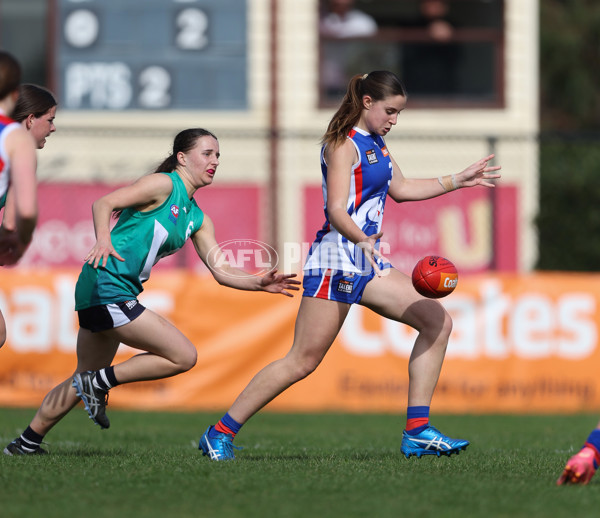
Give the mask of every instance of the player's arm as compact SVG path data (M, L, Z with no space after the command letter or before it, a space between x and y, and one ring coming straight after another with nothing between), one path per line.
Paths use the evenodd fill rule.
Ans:
M11 163L11 181L7 197L7 201L3 217L3 224L0 233L0 264L8 265L15 264L25 251L31 241L37 220L37 189L36 168L37 164L35 143L30 134L24 129L19 127L7 135L5 142L5 147Z
M110 235L110 221L113 212L133 206L139 210L150 210L162 204L170 194L172 190L172 180L165 174L153 174L143 177L131 184L118 189L98 199L93 203L92 208L94 226L97 242L84 259L88 263L96 268L100 265L106 265L109 256L113 256L119 260L125 261L112 246Z
M351 140L347 139L344 143L332 149L329 145L325 151L325 157L327 164L327 211L330 222L337 231L354 243L364 242L368 237L353 221L347 211L347 206L350 187L352 167L357 160L356 149Z
M333 149L325 148L325 158L327 162L327 211L331 225L341 234L349 240L361 247L371 265L379 272L377 264L372 256L381 254L374 248L376 242L383 234L382 232L368 237L355 223L347 212L347 205L350 188L352 166L358 159L355 146L348 138L344 143Z
M471 165L461 172L456 174L425 179L405 178L393 157L390 156L393 166L393 175L388 194L395 202L423 200L436 197L456 189L479 185L493 188L494 184L488 180L500 178L500 174L494 173L502 168L498 166L489 166L488 162L493 159L495 155L490 155Z
M274 270L263 276L254 275L230 265L216 240L214 223L205 213L203 222L199 230L192 234L191 238L198 255L206 265L217 282L222 285L242 290L253 291L264 291L272 293L280 293L287 296L293 296L288 290L297 291L300 282L293 279L297 274L279 274Z

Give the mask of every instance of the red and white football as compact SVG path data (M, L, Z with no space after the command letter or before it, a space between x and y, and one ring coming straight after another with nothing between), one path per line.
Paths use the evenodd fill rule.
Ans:
M417 292L426 297L435 299L444 297L450 294L456 288L458 279L458 273L454 264L447 259L439 256L430 255L425 257L418 261L413 270L412 275L412 282Z

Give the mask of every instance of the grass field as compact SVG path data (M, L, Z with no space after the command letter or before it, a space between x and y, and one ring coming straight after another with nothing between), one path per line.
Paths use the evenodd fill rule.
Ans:
M556 487L555 482L569 456L580 447L598 416L436 416L432 423L450 435L469 439L472 445L458 456L405 459L399 452L399 432L404 424L401 416L329 414L319 415L258 414L241 432L235 442L243 446L235 462L213 463L196 450L200 434L221 414L150 413L110 411L111 429L102 432L79 407L64 419L46 438L51 455L19 458L0 455L0 514L1 518L26 517L144 518L165 517L326 517L538 517L597 516L600 508L600 475L588 486ZM0 409L0 438L3 447L24 429L34 412L26 409Z

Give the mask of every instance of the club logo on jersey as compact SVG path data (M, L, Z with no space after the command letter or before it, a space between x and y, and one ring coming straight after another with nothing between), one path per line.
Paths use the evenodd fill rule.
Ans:
M353 282L352 282L345 280L340 280L337 287L337 291L342 293L351 294L353 290Z
M369 164L373 164L378 163L378 158L377 160L376 151L373 149L366 151L366 156Z
M389 152L386 146L382 147L384 148L381 148L382 153L384 157L387 157L389 154Z
M179 208L177 205L173 204L170 208L171 214L169 215L169 219L172 223L176 224L179 213Z

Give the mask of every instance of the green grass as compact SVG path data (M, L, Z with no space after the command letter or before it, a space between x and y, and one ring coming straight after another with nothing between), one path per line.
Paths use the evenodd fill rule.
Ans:
M340 517L539 517L596 516L600 505L600 475L588 486L556 487L555 482L569 456L578 449L597 422L597 416L435 416L434 424L450 435L469 439L472 446L458 456L405 459L399 452L399 432L404 424L402 416L329 414L319 415L258 414L242 431L235 442L245 446L234 463L213 463L196 450L199 436L221 414L150 413L110 411L111 429L102 431L91 423L81 408L74 410L45 438L52 455L37 457L11 457L0 455L0 514L2 518L79 516L89 518L217 517L221 518ZM32 410L0 409L0 438L4 446L24 429L33 414Z

